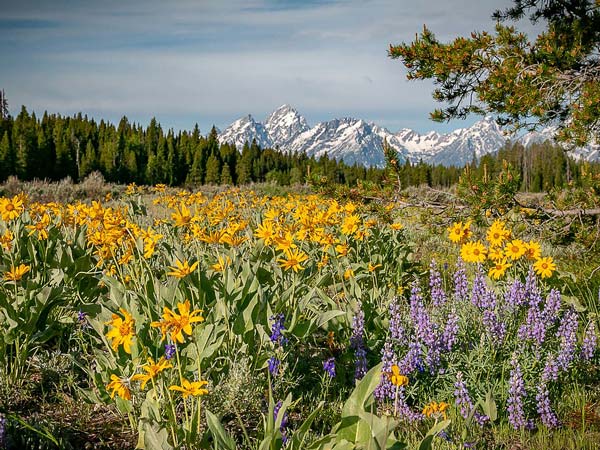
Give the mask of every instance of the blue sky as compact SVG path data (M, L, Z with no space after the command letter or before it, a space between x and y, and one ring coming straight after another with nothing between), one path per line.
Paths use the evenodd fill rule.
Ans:
M5 90L12 114L17 114L22 104L40 114L45 110L71 115L78 112L117 122L123 115L145 125L154 115L166 128L191 129L196 122L205 134L213 123L222 129L238 118L249 113L259 120L284 103L294 106L311 124L337 117L355 117L373 121L394 131L407 126L422 132L434 129L442 132L472 124L478 117L439 125L428 120L428 112L435 107L429 82L407 82L401 61L387 58L388 46L413 39L425 23L440 38L446 40L478 30L491 29L494 24L490 17L493 10L511 4L506 0L431 0L427 2L396 0L301 1L295 0L212 0L166 2L161 0L94 1L80 0L24 1L0 1L0 54L2 61L0 88Z

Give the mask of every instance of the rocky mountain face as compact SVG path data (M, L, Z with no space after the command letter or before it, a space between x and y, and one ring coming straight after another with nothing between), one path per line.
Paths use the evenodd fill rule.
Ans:
M502 147L509 139L502 130L491 117L486 117L467 128L458 129L446 134L432 132L420 134L410 129L403 129L395 133L377 125L360 119L348 118L335 119L310 127L304 117L289 105L283 105L270 114L264 122L258 122L250 115L237 120L219 134L219 141L233 143L240 149L245 143L254 140L262 147L278 148L283 151L304 152L308 155L319 157L326 154L331 158L344 160L348 164L357 164L380 167L384 166L383 146L384 140L397 151L400 160L414 162L423 161L427 163L459 166L463 166L473 159L496 151ZM555 129L547 128L536 132L528 133L516 139L525 145L552 139ZM576 149L571 152L575 157L593 160L600 160L600 145L593 145L586 148Z

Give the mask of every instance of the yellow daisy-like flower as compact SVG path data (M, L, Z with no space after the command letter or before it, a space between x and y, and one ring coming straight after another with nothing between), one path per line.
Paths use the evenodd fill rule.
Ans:
M461 248L461 257L465 262L478 263L483 263L486 258L487 250L485 246L479 241L475 242L468 242L464 244Z
M177 259L175 262L176 266L170 266L171 272L167 272L167 275L176 277L181 279L190 274L198 267L198 262L194 263L190 266L187 260L182 263Z
M191 222L192 218L189 208L182 202L179 207L174 210L176 211L170 215L176 227L182 227L186 226Z
M181 392L183 397L186 398L189 396L199 396L203 395L208 394L208 390L204 388L209 383L206 381L193 381L191 382L184 378L182 380L181 386L174 385L169 387L169 390Z
M449 234L449 238L452 242L457 243L461 242L463 238L463 223L461 222L455 222L454 224L447 229Z
M48 214L44 214L40 220L36 223L32 225L26 225L26 228L30 231L28 236L32 236L33 234L37 232L38 239L43 240L48 239L48 234L47 227L51 224L52 220Z
M173 366L170 362L163 357L156 363L155 363L153 359L149 357L148 359L148 363L141 368L147 372L144 374L138 374L134 375L131 379L133 381L142 380L141 387L142 390L145 389L147 382L156 377L157 374L164 370L168 368L172 368Z
M451 406L445 402L436 403L438 402L431 402L425 406L423 410L423 414L427 417L431 417L438 418L443 417L445 420L447 416L445 411Z
M7 281L19 281L27 273L31 270L31 266L23 264L18 265L17 267L11 266L11 271L5 272L4 276Z
M304 267L300 264L309 259L307 254L298 249L291 250L285 251L285 258L278 258L277 261L281 267L285 270L293 269L296 273L300 270L304 270Z
M129 380L125 378L125 379L121 378L114 374L111 374L111 382L107 384L107 389L112 390L110 395L111 399L114 398L115 394L122 398L126 400L131 400L131 392L129 388Z
M14 238L13 234L10 230L6 230L4 234L5 235L0 235L0 246L7 251L10 251L12 248L12 242Z
M8 222L13 220L19 217L25 209L22 195L16 195L11 198L0 198L0 213L4 221Z
M500 247L491 247L488 251L488 259L496 262L500 260L505 259L506 255L504 253L503 249Z
M183 332L190 336L192 333L192 328L191 324L205 321L201 314L202 310L196 310L190 311L191 305L189 300L186 300L185 303L178 302L177 307L179 314L176 313L167 307L163 307L163 320L159 321L151 322L151 327L160 328L162 333L163 341L167 334L170 334L171 340L175 342L184 343L184 337Z
M543 278L547 278L552 276L553 272L556 270L556 266L553 261L552 257L546 257L538 259L535 263L533 267L534 267L535 272Z
M370 262L368 264L368 271L371 272L375 272L378 268L382 267L382 264L375 264L375 265Z
M404 226L400 223L396 222L394 224L393 222L390 226L392 229L397 231L402 229L403 227Z
M487 241L489 242L491 246L496 247L502 246L502 245L510 236L510 231L505 228L505 223L499 220L495 220L489 229L486 236Z
M254 233L255 236L263 241L265 245L269 245L273 242L276 235L274 229L273 222L266 221L261 224L257 228Z
M539 243L535 241L529 241L529 242L525 244L526 249L525 256L530 260L537 260L541 258L541 247Z
M504 251L507 257L511 259L516 260L523 256L526 251L526 245L522 240L518 239L514 239L506 245Z
M122 345L126 353L131 354L131 345L133 337L135 334L135 322L131 315L124 309L120 307L120 311L123 316L121 318L118 314L112 313L112 320L105 324L113 327L106 335L107 339L112 339L111 346L115 352L121 344Z
M506 259L504 259L500 261L496 261L494 265L490 268L489 272L489 276L497 280L503 276L508 268L512 266L512 264L509 264Z
M211 268L217 272L222 272L230 265L232 261L230 257L228 256L222 257L224 256L218 256L218 258L217 263L211 265Z
M406 376L401 374L398 366L394 364L391 368L391 372L389 375L390 380L393 385L399 387L408 385L409 380Z
M349 269L346 269L343 275L344 279L348 280L349 279L355 276L354 272L352 268L347 268Z

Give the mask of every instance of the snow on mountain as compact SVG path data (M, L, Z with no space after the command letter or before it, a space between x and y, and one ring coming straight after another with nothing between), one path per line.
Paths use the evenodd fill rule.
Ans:
M232 143L240 150L241 150L245 142L251 142L254 138L259 146L264 147L274 147L273 143L263 124L255 121L251 115L247 115L235 121L221 133L219 135L219 139L221 143Z
M555 128L548 128L515 138L506 135L492 117L486 117L467 128L458 129L446 134L432 132L421 134L406 128L394 133L371 122L352 118L345 118L322 122L310 128L304 118L294 109L288 105L282 105L266 118L264 122L257 122L249 115L236 121L218 136L220 141L234 143L240 150L246 141L251 142L253 138L263 147L278 147L281 151L304 152L310 156L320 157L326 154L330 158L343 160L349 164L383 167L385 163L382 149L384 140L399 153L399 161L424 162L449 166L463 166L474 159L499 150L510 138L525 145L552 139L555 132ZM600 161L600 145L593 145L588 148L575 150L571 153L576 157Z
M302 133L310 129L304 117L300 116L297 111L288 105L282 105L269 116L264 123L264 127L274 145L282 148L289 145Z

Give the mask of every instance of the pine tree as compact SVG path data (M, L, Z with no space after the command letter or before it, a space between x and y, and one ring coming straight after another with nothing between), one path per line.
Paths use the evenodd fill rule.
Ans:
M10 175L14 174L14 155L11 148L8 133L8 131L5 131L2 138L0 142L0 181L6 180Z
M221 172L219 159L215 155L211 155L208 159L206 169L206 176L204 182L206 184L218 184L220 180Z

